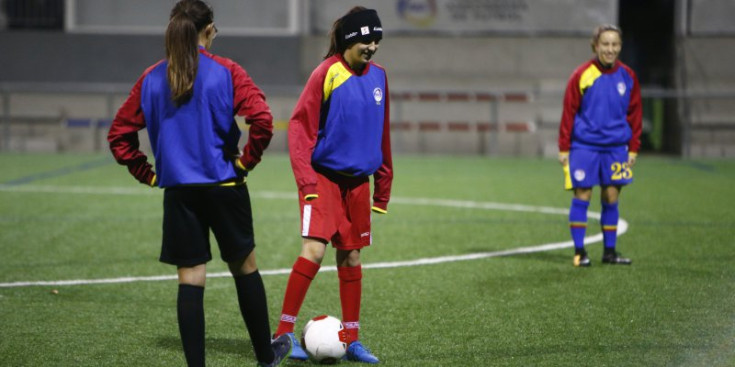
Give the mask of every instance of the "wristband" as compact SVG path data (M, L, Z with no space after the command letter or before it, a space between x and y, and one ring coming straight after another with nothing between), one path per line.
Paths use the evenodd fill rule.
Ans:
M235 163L238 168L244 171L249 171L242 163L239 158L235 160Z
M382 209L376 206L372 206L371 210L374 212L381 214L387 214L387 210Z

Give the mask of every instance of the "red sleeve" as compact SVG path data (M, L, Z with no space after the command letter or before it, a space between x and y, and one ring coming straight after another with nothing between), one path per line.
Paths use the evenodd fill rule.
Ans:
M264 94L243 68L230 60L230 69L233 77L234 99L234 114L245 117L245 122L250 125L248 133L248 140L244 148L240 161L245 168L249 170L254 168L261 160L263 153L268 146L273 135L273 118L270 108L266 102Z
M634 82L630 97L630 101L627 113L627 119L632 131L632 135L628 145L629 152L638 152L640 148L640 138L642 130L642 107L640 87L636 74L631 69L626 67L626 69L632 77Z
M387 75L385 84L386 88L385 94L386 98L382 145L383 163L374 174L374 183L373 206L387 212L387 205L390 198L393 176L393 170L390 137L390 110L388 80L387 82Z
M148 163L147 157L139 148L139 141L138 132L146 127L143 112L141 108L141 89L143 81L148 73L157 64L146 70L133 87L128 97L118 111L109 130L107 139L109 143L110 149L115 159L119 164L127 166L130 173L140 182L145 184L152 185L155 175L152 169L152 165Z
M317 175L312 166L311 161L312 154L315 147L319 127L321 106L323 95L323 86L327 68L321 66L314 70L306 84L294 109L288 128L288 142L291 164L298 188L305 195L316 194Z
M573 128L575 116L580 106L581 100L581 94L579 88L580 68L578 68L570 77L567 85L563 103L563 109L559 129L558 146L560 152L569 152L571 145L571 136Z

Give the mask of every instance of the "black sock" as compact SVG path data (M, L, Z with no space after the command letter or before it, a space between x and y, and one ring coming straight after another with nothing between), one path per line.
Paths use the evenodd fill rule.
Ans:
M273 361L274 357L273 351L271 347L271 338L266 296L265 290L260 273L257 270L252 273L235 277L235 282L241 314L248 330L257 360L261 362L269 363Z
M203 301L204 291L204 287L185 284L179 284L177 303L177 312L179 328L183 347L188 366L205 366L205 325Z

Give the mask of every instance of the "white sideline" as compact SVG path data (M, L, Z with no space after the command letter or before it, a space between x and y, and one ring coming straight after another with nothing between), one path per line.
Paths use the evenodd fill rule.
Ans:
M482 252L462 255L446 256L399 261L363 264L363 269L381 269L427 265L533 253L573 247L573 241L565 241L490 252ZM490 210L496 210L530 212L546 214L567 215L569 209L526 205L444 199L416 198L399 198L391 199L392 204L451 207ZM21 185L17 186L0 185L0 191L44 193L123 195L159 194L161 190L123 188L119 187L102 188L98 187L73 187ZM126 283L149 281L176 280L178 276L174 275L148 276L48 281L24 281L0 283L0 288L39 286L61 286ZM259 191L250 193L252 197L270 199L295 199L295 193ZM260 270L261 275L279 275L290 274L290 268L269 270ZM628 228L628 222L620 218L617 230L618 235L624 234ZM584 242L588 244L602 241L602 233L586 237ZM207 278L230 277L230 272L208 273ZM336 266L323 266L319 272L331 272L336 271ZM601 213L589 212L587 217L599 219Z

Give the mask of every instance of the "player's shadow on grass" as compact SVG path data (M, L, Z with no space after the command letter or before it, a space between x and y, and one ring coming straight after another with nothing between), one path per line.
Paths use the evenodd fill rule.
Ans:
M241 356L247 360L255 358L251 343L249 339L219 338L206 337L205 342L205 349L208 353L215 352L221 354L232 354ZM176 337L167 335L158 337L156 345L160 348L170 350L178 351L183 353L182 344L180 339L177 335Z

